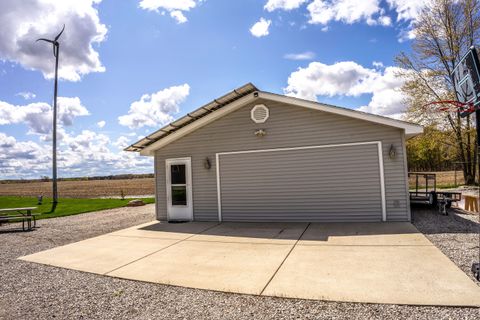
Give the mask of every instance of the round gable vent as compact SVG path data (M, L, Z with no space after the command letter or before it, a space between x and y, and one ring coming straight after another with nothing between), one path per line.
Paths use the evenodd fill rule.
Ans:
M269 110L265 105L261 104L254 106L251 111L251 119L256 123L265 123L269 116Z

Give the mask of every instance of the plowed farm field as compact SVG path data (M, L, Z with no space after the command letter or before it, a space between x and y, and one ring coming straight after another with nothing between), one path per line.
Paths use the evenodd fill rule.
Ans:
M145 196L154 196L154 178L140 178L138 179L101 180L62 181L58 181L58 189L59 197L66 198L86 198L109 197L120 198L123 190L124 197ZM0 183L0 195L19 196L37 196L41 195L45 197L52 197L52 182L34 182L12 183Z

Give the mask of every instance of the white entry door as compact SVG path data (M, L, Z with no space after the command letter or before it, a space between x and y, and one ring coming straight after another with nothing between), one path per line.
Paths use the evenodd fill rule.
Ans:
M178 158L176 159L166 159L166 180L167 202L167 210L168 220L184 220L193 221L192 184L191 163L191 158Z

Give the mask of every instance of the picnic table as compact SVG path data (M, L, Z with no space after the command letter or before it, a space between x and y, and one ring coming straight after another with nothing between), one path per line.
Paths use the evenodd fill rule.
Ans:
M25 207L21 208L4 208L0 209L0 223L5 222L13 222L22 221L22 228L24 231L31 230L36 227L36 218L34 217L39 214L32 214L33 209L34 211L38 207ZM17 215L1 215L3 213L7 214L13 212ZM27 229L25 229L25 223L27 223ZM33 222L33 228L32 225L32 220Z

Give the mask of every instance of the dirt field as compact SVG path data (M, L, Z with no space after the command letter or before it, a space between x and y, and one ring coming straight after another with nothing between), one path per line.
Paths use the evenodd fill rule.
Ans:
M109 180L64 181L58 182L58 187L59 197L76 198L111 197L120 197L122 189L125 197L138 196L154 195L154 178L143 178L141 179ZM0 195L25 196L35 196L42 195L45 197L51 197L52 182L30 182L28 183L12 183L4 184L0 183Z
M126 197L150 195L154 195L154 178L140 178L138 179L104 180L70 181L59 181L59 197L85 198L100 197L120 197L122 189ZM51 196L51 182L30 182L28 183L12 183L4 184L0 183L0 195L25 196L35 196L42 195L47 197ZM455 182L455 176L454 171L447 171L445 172L437 172L437 186L453 186ZM457 170L457 184L461 186L464 182L462 173ZM409 182L411 188L415 186L415 179L411 177ZM419 185L424 185L424 179L419 178Z
M436 180L437 186L449 186L453 187L455 184L455 172L453 171L446 171L442 172L433 172L436 173ZM463 185L464 183L463 174L461 171L457 171L457 186L459 185ZM415 187L415 179L412 175L409 180L409 182L410 188ZM425 185L425 179L421 177L419 179L419 185ZM430 186L430 181L429 184Z

